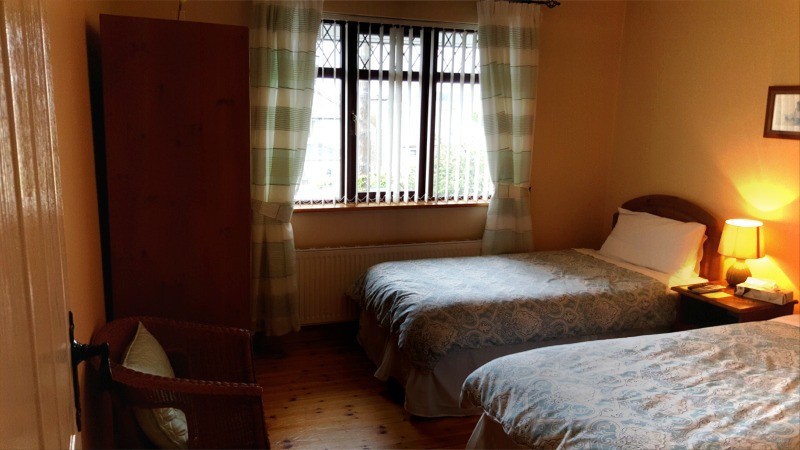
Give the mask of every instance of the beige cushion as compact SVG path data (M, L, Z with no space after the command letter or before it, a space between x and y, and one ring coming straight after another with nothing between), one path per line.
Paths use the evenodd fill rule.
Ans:
M153 409L139 408L134 408L134 414L146 436L158 447L166 449L187 449L188 432L185 414L178 408L157 408ZM165 377L174 378L174 373L166 353L158 342L140 322L138 326L136 334L127 349L122 363L124 367L143 373Z

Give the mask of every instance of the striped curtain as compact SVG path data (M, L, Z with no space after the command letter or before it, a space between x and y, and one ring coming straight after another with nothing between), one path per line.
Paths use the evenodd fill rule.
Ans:
M531 157L532 152L538 71L538 29L541 19L539 6L504 1L484 0L478 3L480 67L484 130L486 138L490 176L496 188L489 206L482 248L482 254L497 254L532 251L533 246L529 206Z
M252 228L252 295L251 300L253 329L268 335L282 335L300 328L297 298L296 259L291 220L294 203L294 196L302 173L308 137L316 71L315 66L316 43L321 20L322 0L312 1L254 1L250 34L251 178Z

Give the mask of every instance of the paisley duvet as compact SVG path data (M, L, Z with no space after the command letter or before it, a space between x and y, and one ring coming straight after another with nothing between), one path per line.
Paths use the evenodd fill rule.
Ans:
M800 445L800 327L769 321L722 326L683 332L542 348L496 359L473 372L463 384L462 406L481 406L485 413L501 425L512 440L522 445L537 448L680 448L798 449Z
M380 324L398 337L398 347L410 363L424 370L429 370L451 350L459 348L470 349L666 327L672 323L675 313L675 301L660 281L574 250L505 255L420 260L384 263L371 267L354 285L348 294L360 302L362 308L375 316Z

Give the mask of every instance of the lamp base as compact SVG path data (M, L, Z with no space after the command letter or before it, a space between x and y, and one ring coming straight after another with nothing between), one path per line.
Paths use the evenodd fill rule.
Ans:
M749 277L751 276L751 272L744 260L739 260L737 259L729 268L726 273L726 280L730 286L735 286L745 281Z

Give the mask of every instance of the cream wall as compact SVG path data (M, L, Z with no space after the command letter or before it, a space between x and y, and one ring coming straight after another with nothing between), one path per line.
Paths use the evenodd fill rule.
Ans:
M624 2L568 1L554 10L545 9L541 35L541 62L534 151L532 209L535 242L538 249L599 245L607 232L612 208L633 195L665 191L695 200L721 216L746 215L767 219L771 254L797 283L797 142L761 138L764 98L768 84L797 83L797 57L784 64L785 55L797 55L797 2L789 1L756 6L748 2L632 2L627 8ZM91 32L97 33L98 14L106 13L170 19L177 15L177 2L151 1L50 1L55 83L63 166L68 252L75 263L69 265L71 298L88 298L86 314L91 330L101 316L101 281L97 270L99 250L88 95L83 14ZM298 212L294 219L298 247L480 238L486 207L330 212ZM324 7L331 12L464 22L476 22L474 1L416 2L327 1ZM220 2L194 0L186 3L184 20L247 25L249 10L248 1ZM746 164L721 160L730 152L748 157ZM705 117L720 118L708 128ZM752 170L752 160L757 161L759 171ZM785 198L765 201L764 196ZM783 200L787 207L774 207ZM624 59L620 76L620 54Z
M305 211L296 213L292 221L295 229L295 240L298 248L387 243L480 239L486 214L486 206L427 209L358 210L313 212ZM475 2L471 1L415 2L326 1L325 6L326 11L349 14L362 14L389 17L393 16L409 18L476 22ZM151 1L88 1L86 19L91 31L97 34L99 14L113 14L155 18L172 19L177 16L177 2ZM191 0L184 5L184 20L248 26L249 21L250 1L226 1L220 2Z
M44 2L50 41L50 51L56 119L56 135L61 171L66 261L66 286L70 309L74 312L76 324L76 338L82 342L89 342L94 332L105 323L105 314L99 224L90 97L90 89L86 39L87 27L96 33L99 13L124 14L170 18L177 11L172 2L93 2L70 0L48 0ZM187 11L186 20L198 20L246 23L249 2L191 2L196 4ZM93 448L104 445L100 442L99 417L103 413L96 386L89 385L82 370L79 376L83 393L84 427L82 437L84 448Z
M49 1L45 3L49 30L58 148L61 172L67 264L67 281L68 297L76 319L76 337L85 342L89 340L94 329L104 323L104 311L98 215L88 74L83 10L68 1Z
M69 308L74 312L76 340L88 344L93 333L105 323L105 314L94 159L84 18L82 3L62 0L51 0L44 3L49 32L57 144L61 174L66 261L66 286ZM81 385L85 427L82 436L85 448L96 447L97 396L91 394L93 387L87 385L87 379L82 366L78 377Z
M538 250L600 245L609 229L613 207L634 196L657 192L679 195L699 203L721 217L747 215L767 221L769 255L796 287L798 283L798 142L761 138L767 85L798 84L799 11L797 2L669 2L565 1L557 9L544 9L540 40L540 70L532 179L532 211L534 240ZM104 314L85 35L96 36L100 13L171 19L177 16L177 1L96 1L48 0L58 133L64 191L69 297L78 318L78 337L85 341L103 321ZM299 212L293 218L299 248L330 246L481 238L486 206L453 208ZM327 1L324 8L331 12L459 22L476 22L475 2ZM183 20L248 25L249 1L188 1ZM93 447L91 432L83 434L87 447Z
M531 209L535 247L540 250L580 246L596 247L602 243L602 224L611 220L603 208L605 177L604 173L612 141L613 123L625 5L621 2L568 1L554 9L543 9L543 23L540 33L540 71L533 161ZM462 208L324 212L296 212L293 219L298 248L383 243L414 242L481 238L486 216L486 207ZM476 1L434 2L326 1L325 8L328 12L430 20L477 23Z
M542 56L534 153L532 206L534 240L538 249L549 249L573 246L598 246L602 241L602 225L610 219L604 215L602 197L603 171L610 148L619 61L624 2L565 2L560 8L543 10L544 19L540 37ZM299 211L293 216L297 248L367 244L479 239L482 235L486 212L485 206L439 208L329 211ZM324 4L326 12L428 20L476 23L477 15L475 1L329 1ZM88 1L86 16L90 30L96 33L99 13L117 14L169 19L177 16L177 2L149 1ZM192 0L184 5L184 20L248 25L249 1L219 2ZM571 123L567 131L558 123Z
M292 221L294 227L296 247L301 248L328 247L356 245L481 239L486 216L486 206L369 210L315 211L295 211ZM325 1L324 6L325 12L342 14L475 23L477 19L477 11L474 1L446 1L442 2L400 1Z
M800 282L800 222L798 218L798 197L800 193L800 141L762 138L768 85L800 85L800 1L709 1L629 2L626 15L616 127L607 188L606 215L625 199L648 193L665 193L687 198L706 208L720 218L749 217L764 220L768 258L749 262L754 275L775 279L796 292Z
M534 148L531 173L532 190L531 209L535 249L545 250L575 247L599 248L606 236L605 226L610 224L612 215L603 209L607 176L606 170L613 140L614 121L625 9L625 2L579 1L564 1L561 6L551 10L544 9L544 17L540 32L540 66Z
M797 1L771 1L759 6L746 1L662 2L566 1L559 8L543 10L539 89L532 175L532 209L534 241L540 250L577 246L598 247L608 231L611 210L624 200L644 193L667 192L693 199L722 217L745 215L766 219L771 259L783 269L794 286L798 286L797 187L797 142L761 138L766 85L797 83L797 57L782 61L788 55L797 55ZM481 238L486 207L432 209L297 212L293 220L298 248L329 246ZM461 22L476 22L475 1L328 1L324 4L327 12ZM151 1L84 1L89 29L96 32L99 12L169 19L177 16L177 2ZM185 3L184 20L248 25L249 1L217 2L195 0ZM747 164L721 161L729 153L750 155ZM706 117L719 117L718 123L704 130ZM671 167L684 175L675 177L662 167ZM754 156L758 163L757 174L751 163ZM76 17L74 6L66 16Z
M742 1L662 2L566 1L561 7L543 12L539 90L534 149L532 208L534 240L539 250L577 246L598 247L608 231L610 214L617 205L634 196L656 192L679 195L699 203L722 218L745 216L760 218L766 222L769 258L751 264L755 274L775 278L795 289L800 285L800 225L798 221L800 142L762 138L766 89L773 84L800 84L800 4L796 0L757 2ZM85 33L96 34L99 13L171 19L177 15L177 1L46 1L50 32L58 142L62 175L67 263L67 288L72 310L76 313L78 338L85 342L104 321L103 291ZM481 238L486 207L297 213L293 219L298 247ZM324 8L332 12L463 22L476 22L474 1L416 2L327 1ZM248 25L249 1L190 1L185 5L185 20ZM86 447L97 446L90 426L83 439ZM89 420L99 412L88 405Z

